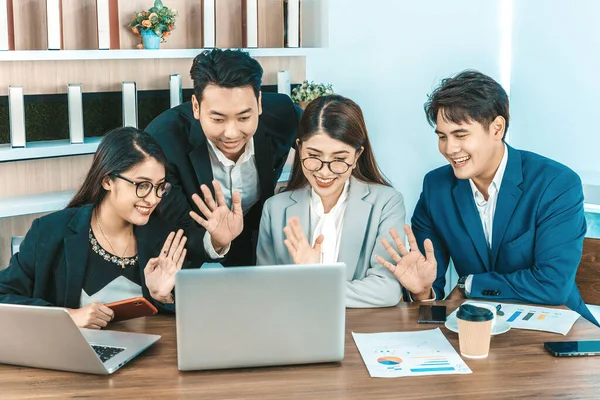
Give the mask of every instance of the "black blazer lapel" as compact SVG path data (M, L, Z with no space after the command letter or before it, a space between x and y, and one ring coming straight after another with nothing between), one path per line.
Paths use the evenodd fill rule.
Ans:
M483 263L488 271L490 270L490 255L485 237L481 220L477 211L472 192L468 180L457 180L456 184L452 190L452 194L455 204L459 211L460 216L475 247Z
M189 153L189 157L195 172L197 179L198 184L196 189L199 194L201 184L206 184L211 190L213 193L213 187L211 183L213 179L213 175L212 168L210 161L210 157L208 152L207 143L203 142L205 143L197 147Z
M206 184L213 192L213 188L211 183L213 179L213 174L208 151L208 146L206 137L198 120L194 119L191 123L190 128L190 135L189 139L193 149L187 154L193 167L198 181L194 181L195 186L195 192L198 193L202 184Z
M70 308L79 308L81 295L86 271L89 249L89 232L93 206L89 205L80 208L72 218L68 226L75 234L64 239L66 265L67 269L67 281L64 306Z
M260 121L256 132L254 136L255 158L260 186L260 201L263 202L274 194L275 183L274 176L273 153L270 138L266 132L263 125Z
M141 284L144 297L151 299L148 289L145 282L144 268L151 258L159 256L163 244L166 239L167 234L162 234L163 230L157 226L158 220L151 218L146 226L135 227L135 234L137 242L138 252L138 266L140 269Z
M190 143L193 147L192 151L188 152L188 156L196 174L197 182L196 193L199 193L201 184L207 185L212 193L213 189L211 183L213 179L212 168L210 164L210 157L208 153L208 143L200 122L196 118L191 122L190 129Z

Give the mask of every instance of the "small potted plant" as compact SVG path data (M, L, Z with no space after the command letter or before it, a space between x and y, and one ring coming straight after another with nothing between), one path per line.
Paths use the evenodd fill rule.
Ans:
M133 18L127 25L136 36L141 37L141 42L138 48L153 49L158 49L161 42L166 42L165 38L170 35L171 31L175 29L175 19L178 15L178 11L164 6L161 0L155 0L154 6L147 10L134 13Z
M306 105L316 98L326 95L334 94L334 92L331 84L323 84L305 80L302 84L298 86L293 89L291 97L293 101L299 105L303 109L305 109Z

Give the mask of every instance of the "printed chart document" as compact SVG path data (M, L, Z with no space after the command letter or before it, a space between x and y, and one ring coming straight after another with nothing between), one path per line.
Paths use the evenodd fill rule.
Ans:
M494 302L479 302L493 305L494 306L501 305L501 310L504 314L501 318L505 318L512 328L529 330L544 331L566 335L580 316L579 314L571 310L549 308L519 304L510 304ZM456 309L451 315L455 315L457 311ZM468 301L464 303L470 303L473 301Z
M586 304L588 308L594 317L600 322L600 306L596 305L594 305Z
M415 376L447 374L468 374L472 372L445 337L439 328L430 330L414 332L394 332L367 334L352 333L355 342L371 377L380 377L385 378Z

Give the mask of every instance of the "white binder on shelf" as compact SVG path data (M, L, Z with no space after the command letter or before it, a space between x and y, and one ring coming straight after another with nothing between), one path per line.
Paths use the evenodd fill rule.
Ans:
M258 0L242 0L243 14L243 46L246 48L258 48Z
M203 48L212 48L216 47L216 0L203 0Z
M23 87L19 86L9 86L9 117L11 148L22 148L26 147L26 134L25 119L24 98Z
M171 108L175 107L179 105L183 102L182 99L182 80L180 74L171 74L169 78L170 98L170 106Z
M137 91L135 82L122 82L122 107L123 127L138 127L138 112Z
M111 40L110 23L109 0L96 0L96 10L98 34L98 50L110 50L110 38Z
M47 26L47 30L48 50L62 50L62 29L61 0L46 0Z
M300 29L301 25L301 17L300 0L285 0L284 5L284 23L285 47L291 47L293 48L300 47L301 43L301 33Z
M281 70L283 71L278 71L277 76L277 92L280 93L286 94L291 97L291 87L290 72L287 70Z
M11 239L11 255L13 255L19 252L20 245L24 238L23 236L13 236Z
M0 0L0 49L5 51L14 49L14 44L13 40L14 36L13 27L12 0Z
M83 144L84 140L83 106L82 101L82 84L68 84L68 106L69 134L71 144Z

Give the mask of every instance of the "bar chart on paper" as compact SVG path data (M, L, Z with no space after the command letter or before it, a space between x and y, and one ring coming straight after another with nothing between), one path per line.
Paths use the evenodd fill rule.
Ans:
M519 319L523 321L523 322L530 321L529 323L534 323L537 321L544 321L547 317L550 319L560 318L561 314L556 312L550 313L544 312L538 313L531 311L522 310L518 310L513 313L507 320L508 323L513 322Z
M413 365L410 369L411 372L434 372L451 371L455 371L456 369L451 363L447 357L443 356L437 356L416 356L412 357Z
M411 355L411 351L407 349L393 349L385 348L375 350L377 357L377 362L383 366L388 372L405 370L415 373L433 373L445 371L456 371L457 369L446 356L440 355L421 356L415 355ZM403 358L390 355L398 352L403 353ZM441 351L436 351L436 353L441 354Z
M573 311L569 310L532 306L525 305L500 303L502 312L504 312L504 317L512 328L543 331L558 333L566 335L580 315ZM485 302L497 307L498 303Z
M472 372L456 352L439 329L417 332L393 332L370 334L358 334L353 332L353 337L371 377L396 377L446 374L467 374Z

